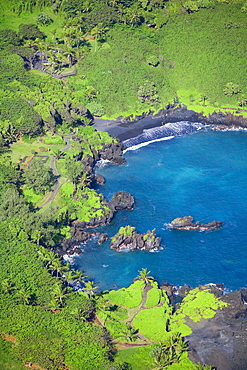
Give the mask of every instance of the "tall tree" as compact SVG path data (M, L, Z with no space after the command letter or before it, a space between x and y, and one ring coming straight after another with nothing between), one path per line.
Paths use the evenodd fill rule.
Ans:
M33 159L30 164L28 168L24 170L23 178L26 185L32 188L35 192L39 193L43 193L48 190L51 189L55 182L55 177L51 169L48 169L40 159Z

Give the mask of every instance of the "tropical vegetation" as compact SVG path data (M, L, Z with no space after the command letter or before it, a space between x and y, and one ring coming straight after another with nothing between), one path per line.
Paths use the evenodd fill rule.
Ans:
M107 133L96 131L92 126L94 117L113 118L157 111L162 108L188 107L206 114L221 110L246 115L247 98L245 64L246 58L245 37L247 5L244 0L235 1L207 0L108 0L1 0L0 31L0 264L0 368L6 370L28 367L52 370L129 369L198 369L204 366L192 364L188 357L186 344L183 338L192 333L186 318L195 321L211 317L225 305L206 288L191 290L175 312L164 290L160 289L146 268L142 269L132 285L118 290L99 293L97 284L62 260L52 249L59 246L62 240L71 236L70 229L73 220L89 225L91 220L103 218L110 210L102 196L91 188L93 177L87 163L94 163L105 145L117 143ZM116 347L133 342L138 346L117 351ZM121 229L127 236L134 230L130 227Z

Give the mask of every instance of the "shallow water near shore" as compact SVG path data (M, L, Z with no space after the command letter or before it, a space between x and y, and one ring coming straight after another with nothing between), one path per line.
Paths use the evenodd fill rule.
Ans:
M175 285L186 285L195 286L208 283L223 283L228 291L247 286L247 133L243 131L230 131L224 132L206 131L162 141L155 142L134 151L130 150L125 153L127 164L119 166L108 164L97 171L106 178L106 183L96 188L109 200L116 191L123 190L131 193L135 198L136 205L133 211L118 211L111 224L95 231L106 232L111 237L117 232L120 226L132 225L141 233L155 228L162 241L163 250L153 253L141 251L131 252L117 252L109 248L110 240L98 246L95 239L85 246L83 254L75 258L75 267L83 270L89 278L94 280L101 290L119 288L129 285L142 268L147 268L160 284L165 281ZM223 227L215 231L207 232L170 230L166 225L175 218L190 215L203 224L215 220L223 221Z

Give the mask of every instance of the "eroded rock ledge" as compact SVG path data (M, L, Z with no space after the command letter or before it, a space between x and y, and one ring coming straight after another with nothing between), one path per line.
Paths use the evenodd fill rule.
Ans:
M98 239L97 243L100 244L107 240L108 238L107 234L103 233L97 233L93 230L90 233L90 230L95 228L101 225L109 224L110 223L115 212L121 210L133 210L135 201L133 196L129 193L125 191L117 191L112 197L111 201L107 203L104 199L105 211L102 207L102 211L104 211L104 215L99 218L91 218L89 222L75 220L71 223L71 227L70 231L71 237L68 239L64 239L60 245L60 247L53 251L57 253L62 254L80 254L80 249L78 245L85 244L94 237L98 235Z
M127 226L125 227L121 227L116 235L111 238L110 248L118 251L127 250L137 250L156 251L160 249L160 237L156 237L156 229L147 232L143 234L137 234L135 227Z
M186 230L195 230L204 231L213 230L218 228L222 226L222 221L212 221L208 223L204 224L202 224L198 221L194 222L192 221L194 220L192 216L185 216L183 217L174 219L170 224L173 229Z

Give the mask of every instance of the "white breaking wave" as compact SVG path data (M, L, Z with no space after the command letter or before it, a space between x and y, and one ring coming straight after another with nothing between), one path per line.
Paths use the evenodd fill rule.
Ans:
M174 136L169 136L171 137L166 137L159 139L157 139L146 142L132 146L128 148L123 151L123 154L128 151L132 150L133 151L145 146L146 146L152 143L162 141L169 140L174 138Z
M195 122L181 121L183 122L169 123L165 124L165 125L149 129L144 130L143 133L134 138L128 139L123 142L126 147L125 152L129 150L135 150L143 146L145 146L151 143L164 140L168 140L177 136L187 135L203 129L207 126L199 122Z
M95 165L95 168L98 168L96 169L104 167L109 163L111 163L109 160L101 159L97 161Z

